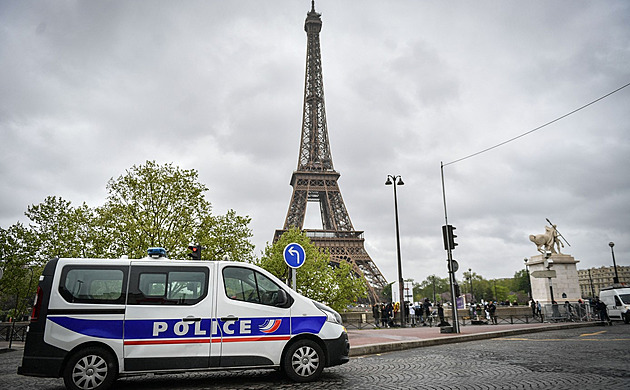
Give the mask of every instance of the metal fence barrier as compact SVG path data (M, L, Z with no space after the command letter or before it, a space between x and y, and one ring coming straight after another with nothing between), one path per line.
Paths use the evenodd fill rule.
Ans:
M30 322L2 322L0 325L0 339L6 341L19 341L24 342L26 338L27 329Z

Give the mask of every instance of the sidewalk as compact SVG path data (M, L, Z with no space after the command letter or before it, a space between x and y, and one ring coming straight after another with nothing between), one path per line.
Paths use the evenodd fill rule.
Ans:
M597 326L598 322L569 323L545 323L515 324L485 325L474 325L460 326L460 334L440 333L440 327L388 328L376 329L348 330L349 339L351 347L350 352L351 357L387 352L420 347L487 339L523 334L582 327Z
M572 328L598 326L600 322L582 322L578 323L545 323L515 324L485 325L474 325L460 326L460 334L446 333L440 333L440 327L389 328L375 329L365 329L361 330L351 329L347 331L351 347L349 356L354 357L420 347L479 340L510 336L514 335ZM13 341L11 350L20 350L24 349L24 343L19 341ZM8 352L8 341L0 340L0 353Z

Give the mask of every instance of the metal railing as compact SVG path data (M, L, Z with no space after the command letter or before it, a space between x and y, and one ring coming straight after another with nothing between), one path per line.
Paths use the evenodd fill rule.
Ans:
M0 325L0 339L6 341L19 341L24 342L26 338L27 329L30 322L2 322Z

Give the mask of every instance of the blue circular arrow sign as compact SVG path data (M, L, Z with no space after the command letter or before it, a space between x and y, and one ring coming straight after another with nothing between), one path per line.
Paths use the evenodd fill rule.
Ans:
M305 250L300 244L296 243L290 243L284 248L283 255L285 261L289 267L294 268L299 268L304 264L305 260Z

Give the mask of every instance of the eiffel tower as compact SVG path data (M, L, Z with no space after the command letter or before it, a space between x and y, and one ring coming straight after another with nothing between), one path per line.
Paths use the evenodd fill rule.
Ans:
M387 283L381 273L364 248L363 231L355 231L347 211L338 185L339 173L334 170L329 142L325 109L319 33L322 27L321 14L315 12L313 0L311 10L307 14L304 27L307 34L307 51L302 130L297 170L293 172L290 184L293 188L293 192L283 229L275 232L274 243L282 234L292 227L303 229L306 211L307 202L319 202L322 224L322 230L304 229L311 242L320 249L329 250L333 264L345 261L351 264L355 273L366 280L369 293L369 300L373 303L379 301L379 294Z

